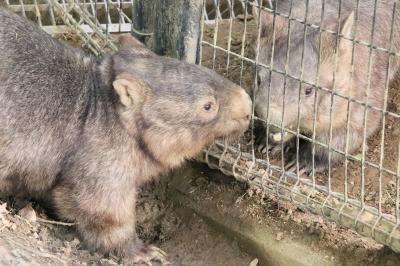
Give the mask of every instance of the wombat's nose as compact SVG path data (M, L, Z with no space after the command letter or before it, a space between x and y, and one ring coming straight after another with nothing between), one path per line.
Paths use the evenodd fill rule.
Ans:
M251 119L252 109L252 102L250 97L246 91L242 88L238 86L235 86L234 90L233 90L230 99L231 97L231 107L229 116L236 120L240 120L243 122L247 122Z
M246 93L245 90L242 89L242 93L244 94L245 102L245 108L244 106L245 114L245 118L248 120L250 120L252 112L252 101L249 95L249 94Z
M241 104L237 104L242 107L238 109L242 110L241 111L240 115L242 119L250 120L252 111L252 106L253 104L250 97L244 89L240 88L240 102L237 103L243 103Z

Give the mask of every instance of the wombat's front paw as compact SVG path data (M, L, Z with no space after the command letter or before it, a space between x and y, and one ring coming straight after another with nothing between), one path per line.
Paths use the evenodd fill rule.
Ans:
M133 261L132 262L136 264L145 264L151 266L152 266L151 260L152 261L157 261L161 263L163 265L169 265L170 263L166 260L167 255L164 251L157 247L151 245L149 246L145 246L140 249L133 257Z
M302 157L302 156L297 160L295 155L294 158L293 158L286 163L285 164L285 171L290 172L296 173L297 175L297 161L298 161L298 174L299 176L304 174L310 176L313 172L313 164L311 160L307 160L307 158ZM326 170L326 166L320 163L319 163L317 159L314 163L314 174L323 172Z
M298 174L301 175L305 174L308 175L312 172L312 165L302 160L300 161L299 159L298 166L298 170L299 168ZM286 163L285 164L285 171L290 172L296 173L297 175L297 159L295 158L293 159L292 159Z

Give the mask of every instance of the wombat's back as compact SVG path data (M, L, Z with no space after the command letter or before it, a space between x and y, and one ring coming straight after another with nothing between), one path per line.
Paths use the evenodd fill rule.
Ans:
M398 15L399 5L394 6L395 0L384 0L380 1L368 0L358 1L358 6L357 1L349 0L341 0L343 1L331 0L288 1L276 1L276 7L277 13L287 17L290 12L290 17L303 22L306 19L308 23L319 25L323 25L323 28L328 28L333 31L337 32L337 26L340 17L341 22L350 15L351 11L354 11L355 22L356 40L370 44L371 40L371 32L374 35L373 44L381 48L389 49L389 38L393 14L393 8L396 7L396 15L394 16L392 49L399 49L400 41L396 39L400 34L400 19ZM293 27L303 28L302 24L294 22ZM292 32L296 31L293 28Z
M90 58L77 50L59 43L32 23L8 11L0 9L0 101L2 106L8 106L11 112L21 114L21 119L24 117L41 116L42 122L50 117L42 112L52 107L52 113L67 114L71 112L77 99L80 95L80 89L85 85L81 83L87 80L86 76L91 67ZM0 116L1 121L4 116Z
M53 39L46 33L30 22L6 10L0 9L0 135L0 179L8 179L12 182L14 174L26 173L26 178L31 186L28 190L35 191L40 191L51 184L59 171L67 153L71 151L73 144L79 136L83 110L89 106L92 101L90 91L93 78L92 70L93 64L90 57Z

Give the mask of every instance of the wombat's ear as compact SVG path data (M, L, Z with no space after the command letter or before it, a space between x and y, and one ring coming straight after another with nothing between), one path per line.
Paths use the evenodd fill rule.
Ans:
M354 23L354 11L352 11L346 19L342 22L341 31L340 33L346 38L352 38L352 31Z
M253 5L252 8L252 13L257 23L260 22L261 32L260 36L262 37L266 37L268 33L267 32L267 28L270 27L272 28L274 20L274 13L272 13L273 7L271 3L271 1L265 1L268 3L267 6L271 11L268 11L258 5ZM275 28L278 29L284 27L285 24L286 26L286 18L283 17L278 15L275 15Z
M339 49L339 54L341 58L339 58L343 61L340 63L343 63L347 65L351 64L352 54L351 54L353 50L353 42L348 39L353 39L353 34L354 16L354 12L351 12L349 16L345 19L343 21L341 25L340 35L342 36L340 40ZM343 62L344 59L347 62Z
M132 75L133 74L124 73L117 76L113 83L113 86L118 95L119 95L121 104L125 107L135 109L143 104L147 98L151 91L151 89L148 84L144 81Z
M124 49L136 54L137 55L147 56L151 56L155 55L152 51L148 49L145 45L135 38L129 33L127 33L119 36L119 41L120 49Z

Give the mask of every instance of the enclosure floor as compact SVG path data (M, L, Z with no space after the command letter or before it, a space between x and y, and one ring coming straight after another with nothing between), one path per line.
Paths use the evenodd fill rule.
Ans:
M206 265L249 265L251 257L239 249L236 242L228 238L221 233L211 228L200 218L193 214L178 214L171 205L160 200L164 196L161 188L151 184L144 188L139 198L137 210L138 214L138 223L137 228L141 238L163 249L168 255L168 261L173 265L191 265L195 266ZM0 265L20 265L24 263L31 265L117 265L117 260L113 258L108 258L96 253L90 253L84 245L79 241L79 237L73 228L66 226L50 224L39 222L28 222L15 213L17 208L9 208L0 212L0 257L13 259L13 263L9 264L0 259ZM37 214L41 218L49 219L39 205L33 204ZM14 206L15 202L8 200L8 206ZM1 199L0 204L5 203ZM153 265L159 265L156 261Z
M396 265L400 257L381 245L359 236L350 230L344 229L323 220L317 216L306 213L289 204L282 202L272 197L265 197L256 190L246 188L244 184L210 170L205 165L191 166L188 183L184 183L190 188L185 196L193 202L198 210L207 210L206 213L195 214L186 201L179 198L170 177L165 177L159 182L150 183L144 186L140 192L137 207L137 228L140 238L159 247L168 253L168 259L172 265L202 266L242 265L247 266L256 258L268 256L268 254L259 254L247 244L242 242L238 236L229 232L229 228L219 228L199 216L216 220L215 208L226 218L214 222L230 223L228 216L252 221L252 223L239 223L240 233L258 229L253 225L267 226L274 236L268 243L273 246L280 241L289 242L298 239L310 239L305 245L310 252L322 254L328 250L327 265L344 265L356 255L358 262L350 265ZM15 201L7 199L8 209L0 211L0 265L16 265L20 263L35 265L117 265L117 259L96 253L92 253L80 242L77 234L73 227L36 222L28 222L16 215L17 207ZM45 219L49 219L39 204L34 203L33 206L38 216ZM14 259L15 264L5 264L2 260L7 255ZM262 239L265 233L259 233L258 238ZM293 252L300 246L292 245Z
M253 258L249 255L240 249L236 241L233 241L221 232L219 232L212 228L199 217L192 213L187 219L177 233L159 246L167 253L172 265L188 265L192 266L215 265L249 265Z

